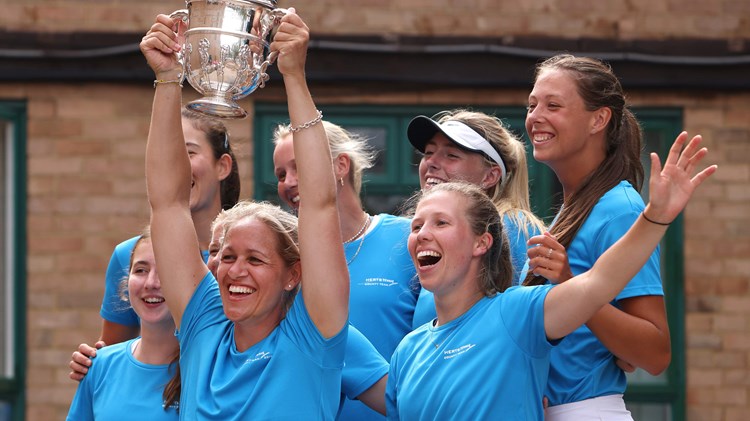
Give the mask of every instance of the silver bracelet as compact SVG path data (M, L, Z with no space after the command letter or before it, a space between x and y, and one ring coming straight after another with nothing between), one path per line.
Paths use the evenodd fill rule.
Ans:
M313 119L307 122L302 124L295 127L290 125L290 130L293 134L294 133L301 131L301 130L309 128L321 122L323 115L321 111L320 110L316 110L317 112L317 116Z

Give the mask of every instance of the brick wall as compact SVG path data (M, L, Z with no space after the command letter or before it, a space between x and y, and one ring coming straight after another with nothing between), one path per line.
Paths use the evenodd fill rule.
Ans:
M101 325L98 311L103 289L103 275L113 246L137 232L148 221L142 163L152 95L151 86L104 84L0 84L0 99L25 100L28 105L28 261L27 420L63 419L76 386L67 377L67 361L79 342L96 340ZM687 395L688 420L745 420L750 407L750 153L750 92L629 92L634 105L683 107L686 130L703 134L710 151L709 160L720 165L719 172L699 192L685 212L685 259ZM651 0L592 2L580 0L535 0L515 2L492 0L359 0L355 2L327 1L300 3L300 10L314 32L344 34L378 33L498 36L502 34L631 38L699 37L741 41L750 37L750 1ZM69 31L145 31L156 13L185 6L178 0L84 1L27 0L2 4L0 27L8 30ZM445 89L417 92L380 90L371 92L360 86L313 85L312 90L320 103L383 104L524 104L528 93L521 91L454 90ZM252 195L252 120L232 123L230 128L240 159L244 198ZM278 86L270 86L252 97L282 101L283 93ZM242 105L250 111L253 105L248 98Z
M306 1L279 0L280 7L295 6L313 30L331 34L379 34L503 36L526 35L631 39L660 39L674 37L721 39L738 39L750 37L750 3L746 0L608 0L600 1L578 0L526 0L522 2L506 0L368 0L347 1L333 0ZM9 30L33 30L46 32L107 31L138 32L150 26L156 13L167 13L185 6L184 0L130 0L126 2L114 0L26 0L4 2L0 26Z
M64 419L76 385L67 378L67 361L79 342L93 342L98 338L101 322L98 311L103 292L103 278L113 246L137 233L148 221L148 205L145 194L144 157L152 95L151 87L86 84L68 85L0 85L0 99L25 99L28 108L27 177L28 208L27 223L27 315L28 319L27 360L27 420ZM243 180L249 180L252 169L249 139L251 123L230 124L230 133L235 144ZM252 197L252 184L246 182L241 197Z

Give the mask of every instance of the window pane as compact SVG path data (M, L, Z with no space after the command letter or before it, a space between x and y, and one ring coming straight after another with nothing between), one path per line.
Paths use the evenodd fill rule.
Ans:
M11 404L9 402L1 401L0 402L0 421L9 421L11 420L12 410Z
M666 371L657 376L653 376L641 369L637 369L634 373L626 373L628 385L668 385L668 377Z
M627 407L630 411L634 420L643 421L664 421L672 419L671 409L669 404L649 403L628 403Z
M648 185L651 167L650 152L659 152L665 148L665 135L663 130L654 130L644 129L643 133L644 137L644 147L641 153L641 160L644 170L644 183L641 191L641 195L645 203L647 203L649 194ZM627 373L628 385L668 385L669 381L668 376L666 371L657 376L653 376L641 369L637 369L634 373ZM663 287L666 295L667 291L665 272L666 261L663 253L665 245L663 240L661 245L662 249L661 267ZM663 161L665 157L660 157Z
M362 195L363 204L364 208L371 214L387 213L396 215L400 215L402 212L402 206L404 202L410 195L404 194L371 194Z

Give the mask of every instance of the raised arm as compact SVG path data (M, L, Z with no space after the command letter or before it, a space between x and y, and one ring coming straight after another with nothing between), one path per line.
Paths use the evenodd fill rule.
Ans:
M154 70L156 81L168 81L164 83L156 83L146 154L146 175L148 196L151 207L151 232L155 258L159 263L160 278L163 292L177 327L179 327L182 314L197 285L208 271L203 262L189 207L191 184L191 169L184 138L181 120L181 85L168 82L180 79L181 68L174 53L180 49L175 29L183 30L183 25L165 15L159 15L151 28L141 42L140 47L149 65Z
M299 178L299 190L301 198L299 210L299 239L302 268L302 285L301 292L311 318L323 336L328 338L338 334L348 321L349 277L343 250L336 199L336 190L331 155L325 131L320 121L320 117L307 86L304 68L310 31L293 9L289 9L289 13L284 17L270 49L279 51L278 67L284 78L291 124L293 128L293 143Z
M566 335L587 321L598 310L613 299L642 267L666 231L667 227L684 208L697 187L717 169L715 165L709 166L690 179L690 175L708 150L700 147L701 136L694 137L683 151L683 146L688 138L687 133L683 132L677 138L671 148L663 169L657 155L651 154L652 167L649 184L650 200L642 214L624 236L601 256L590 270L554 287L547 296L544 306L545 329L548 338L557 339Z

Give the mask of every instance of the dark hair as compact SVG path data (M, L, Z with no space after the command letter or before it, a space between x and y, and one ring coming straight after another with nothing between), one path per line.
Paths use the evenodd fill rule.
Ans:
M474 234L479 235L489 232L494 242L482 258L482 271L478 280L479 286L485 295L490 297L509 288L513 277L513 268L511 263L509 242L504 231L501 217L494 203L480 187L463 181L437 184L430 189L418 192L409 199L413 215L418 203L436 193L445 191L456 193L463 196L466 209L466 218Z
M181 393L181 373L179 361L180 357L180 353L178 349L170 363L169 367L174 373L167 384L165 385L162 397L163 399L163 408L166 409L175 404L176 411L179 413L179 401Z
M230 174L220 182L220 190L221 204L223 211L232 207L239 201L241 185L237 162L229 140L229 133L224 123L219 120L183 108L182 113L182 117L190 121L196 129L204 132L213 152L214 159L219 160L222 155L226 154L232 159Z
M579 189L564 199L564 203L555 223L550 230L560 244L567 248L599 199L622 180L627 180L637 191L641 189L644 177L644 170L640 158L642 147L642 129L628 106L621 84L608 64L596 59L565 54L560 54L545 60L536 67L535 81L546 71L557 70L563 71L573 79L587 110L592 111L605 107L611 109L611 117L607 127L605 158L596 170L586 177ZM546 279L529 274L523 284L535 285L544 283Z

